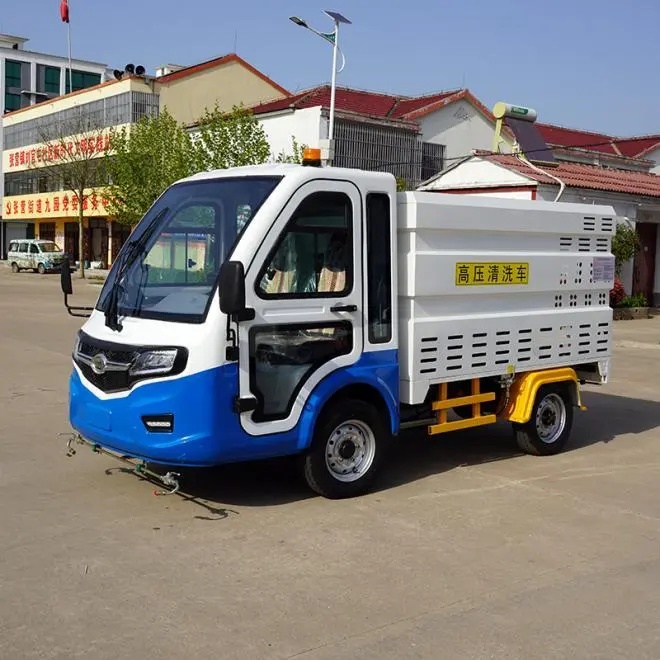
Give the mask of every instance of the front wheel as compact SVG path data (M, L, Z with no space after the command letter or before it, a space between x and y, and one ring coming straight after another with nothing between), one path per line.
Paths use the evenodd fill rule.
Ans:
M20 269L17 263L15 263L15 262L11 264L11 269L13 273L17 273L21 270Z
M515 438L520 449L526 453L540 456L557 454L563 450L569 438L573 422L573 407L567 383L542 386L538 392L530 420L526 424L513 424Z
M46 270L44 265L43 263L39 263L37 268L37 272L42 275L45 274Z
M319 420L310 449L303 457L303 471L306 482L312 490L329 499L338 499L357 496L367 491L373 483L379 470L389 435L388 431L375 407L365 402L357 400L344 400L333 405Z

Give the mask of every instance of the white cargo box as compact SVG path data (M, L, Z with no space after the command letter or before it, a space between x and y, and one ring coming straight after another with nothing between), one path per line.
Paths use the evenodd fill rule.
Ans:
M611 353L612 310L609 305L609 294L614 282L614 259L611 253L611 239L617 224L611 207L491 198L486 196L415 192L398 194L398 230L401 402L411 404L422 402L432 384L563 366L592 365L605 382Z

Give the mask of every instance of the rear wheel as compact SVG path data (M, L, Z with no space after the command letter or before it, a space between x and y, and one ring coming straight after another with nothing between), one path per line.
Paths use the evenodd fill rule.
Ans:
M337 499L357 496L365 492L370 488L378 474L389 435L388 430L375 407L368 403L358 400L344 400L333 405L319 420L310 449L303 457L303 473L306 481L310 488L322 496L332 499Z
M538 392L530 420L526 424L513 424L514 434L518 445L524 452L535 455L555 455L563 450L569 438L573 422L573 407L567 383L560 383L541 387Z
M13 262L11 265L11 269L13 273L17 273L20 271L19 267L17 263Z
M37 268L37 272L42 275L45 274L46 270L44 265L43 263L39 263Z

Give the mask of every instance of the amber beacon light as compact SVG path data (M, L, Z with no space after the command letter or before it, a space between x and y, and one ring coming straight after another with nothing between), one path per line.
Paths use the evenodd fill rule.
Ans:
M318 148L305 148L303 153L303 157L302 164L307 166L321 167L321 150Z

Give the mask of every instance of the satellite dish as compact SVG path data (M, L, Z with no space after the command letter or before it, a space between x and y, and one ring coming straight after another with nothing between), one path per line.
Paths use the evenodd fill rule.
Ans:
M127 72L131 74L132 74L135 72L135 68L133 64L130 63L126 65L125 70Z
M140 76L144 75L146 70L145 71L145 67L141 65L138 65L135 69L135 73Z
M121 80L123 76L123 72L117 69L116 68L113 72L115 79L120 80Z

